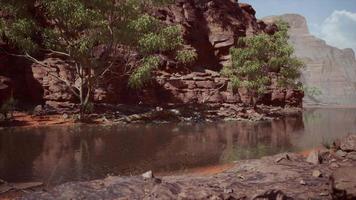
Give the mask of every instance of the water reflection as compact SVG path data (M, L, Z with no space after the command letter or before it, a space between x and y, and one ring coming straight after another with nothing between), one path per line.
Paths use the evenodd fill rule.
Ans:
M124 175L138 174L148 170L153 170L157 172L183 171L191 168L228 163L241 159L254 158L286 151L297 151L310 148L324 142L356 130L356 110L315 109L306 111L304 116L288 118L271 122L250 123L242 122L217 123L186 125L188 124L145 125L125 127L110 126L106 127L100 126L79 126L36 128L25 128L3 129L0 133L0 178L10 181L43 181L50 184L56 184L73 180L86 180L105 177L107 174Z

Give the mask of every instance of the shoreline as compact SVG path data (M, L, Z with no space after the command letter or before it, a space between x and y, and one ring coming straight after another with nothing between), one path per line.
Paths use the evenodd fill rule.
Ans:
M169 109L157 108L142 112L126 114L122 114L116 117L115 112L109 113L99 113L89 114L89 121L81 122L75 119L77 114L45 114L37 115L20 112L15 112L12 119L9 121L4 121L0 122L0 128L12 128L17 127L26 128L41 127L64 126L68 126L81 124L98 125L120 125L139 124L156 123L179 122L205 122L228 121L249 121L254 122L270 120L291 116L301 115L304 109L305 108L291 107L286 108L267 106L258 107L258 111L248 107L239 107L227 114L226 110L210 109L202 109L198 108L192 111L187 108L173 108Z
M240 160L230 164L192 169L185 173L168 173L155 176L153 172L147 172L141 175L131 176L109 176L103 179L89 181L69 182L50 187L41 185L7 192L0 195L0 199L22 199L26 200L43 199L78 199L82 198L89 199L170 199L290 199L352 199L356 197L356 177L350 176L356 172L356 135L349 135L348 137L335 141L329 149L322 147L296 153L290 153L286 152L271 156L267 156L257 159Z
M349 176L356 171L356 135L351 135L338 142L335 142L331 149L322 148L310 151L307 156L296 153L284 153L257 159L236 161L232 167L210 174L191 174L160 176L156 177L151 173L146 173L140 176L124 177L110 176L104 179L79 182L68 182L45 191L31 192L21 198L27 200L40 199L77 199L81 198L92 199L114 199L118 198L129 199L352 199L356 197L356 177Z

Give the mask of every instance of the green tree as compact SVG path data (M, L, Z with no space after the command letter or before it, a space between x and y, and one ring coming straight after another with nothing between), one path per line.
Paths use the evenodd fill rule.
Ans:
M237 43L237 46L230 49L231 58L232 64L223 68L222 73L229 77L234 89L242 87L247 89L254 107L255 107L257 98L264 93L267 87L271 82L270 72L276 72L279 85L282 87L295 87L298 85L296 80L300 77L300 70L304 65L302 62L293 56L294 50L292 46L288 42L288 24L282 21L277 22L278 31L274 34L270 35L263 33L249 37L240 38Z
M7 16L0 19L0 35L4 41L16 48L20 54L12 55L25 58L44 67L50 68L47 63L43 62L38 58L44 53L49 53L65 58L76 75L76 80L68 80L49 72L48 73L66 84L70 91L80 100L80 115L84 115L91 100L97 83L115 64L115 51L121 46L139 52L142 59L139 66L132 67L127 73L132 75L129 79L129 85L134 88L140 88L150 79L151 71L157 68L160 62L159 54L165 52L173 53L177 50L183 48L183 42L180 26L166 25L148 14L153 8L173 1L171 0L127 0L119 1L97 0L9 0L0 2L1 11ZM104 48L100 56L94 54L95 48L100 46Z

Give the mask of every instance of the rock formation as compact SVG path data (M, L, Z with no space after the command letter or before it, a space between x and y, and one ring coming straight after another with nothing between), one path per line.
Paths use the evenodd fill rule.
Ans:
M113 69L116 73L108 74L105 78L105 82L99 83L100 87L95 90L94 97L94 103L128 104L141 103L151 105L160 105L169 103L224 104L222 103L237 104L241 103L250 104L251 100L244 90L232 91L227 79L221 76L218 72L230 60L229 49L237 42L237 38L264 32L272 34L277 30L274 24L269 25L255 19L255 10L249 4L240 4L235 1L217 0L206 1L178 0L174 4L156 10L151 14L168 24L180 24L183 28L183 36L187 45L195 49L198 54L197 62L189 66L181 66L167 56L161 55L163 59L162 65L156 73L151 85L141 91L134 91L126 87L127 80L122 80L116 76L117 70L124 68L125 62L118 63ZM60 58L56 58L45 54L43 61L50 64L53 68L47 69L38 65L24 62L19 63L17 58L10 58L5 55L4 68L12 68L13 63L17 63L16 68L22 70L21 72L9 72L8 77L12 79L15 85L22 85L25 91L15 89L15 93L32 94L24 95L25 99L39 104L43 103L55 108L73 110L77 101L66 85L52 75L59 76L75 82L75 78L70 70L66 67L67 63ZM264 97L260 99L259 103L281 106L301 106L302 93L295 90L281 89L272 84ZM136 54L122 50L117 56L125 56L135 62ZM26 74L20 76L17 74Z
M306 67L303 71L302 78L302 82L309 87L315 87L321 91L321 95L306 95L305 102L306 105L314 105L312 104L325 105L356 106L356 62L355 55L352 49L339 49L326 44L326 42L310 34L307 25L306 19L302 16L295 14L285 14L287 15L269 17L264 19L265 22L271 22L278 18L280 18L290 24L290 42L295 46L295 55L300 58L306 63Z

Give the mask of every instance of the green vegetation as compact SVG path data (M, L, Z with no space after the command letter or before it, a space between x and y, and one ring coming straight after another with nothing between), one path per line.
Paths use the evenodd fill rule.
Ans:
M136 89L143 87L144 83L145 83L151 78L151 74L152 70L157 68L159 65L159 58L155 56L150 56L143 59L140 67L135 70L131 76L129 81L129 85L133 88L137 88Z
M293 47L288 42L288 24L282 21L277 21L278 30L274 35L270 35L263 33L250 37L240 38L236 47L229 49L232 57L232 64L223 68L222 73L230 78L233 88L243 87L247 89L252 98L253 103L255 104L256 99L259 95L264 93L267 87L272 81L269 75L270 72L276 72L278 84L283 87L298 87L297 79L300 77L300 70L304 65L301 61L294 57L292 55L294 51Z
M119 47L138 52L141 58L140 66L134 66L122 73L130 75L128 84L133 88L141 88L149 81L152 71L158 67L160 62L159 54L165 52L171 55L184 48L181 30L180 26L166 25L148 14L154 7L173 2L169 0L130 0L118 1L96 0L9 0L0 2L1 10L10 17L0 18L0 35L4 41L18 50L16 56L25 58L44 67L52 67L47 63L41 62L40 55L46 52L66 59L76 76L76 80L68 80L54 74L49 74L64 82L75 96L79 99L81 107L81 114L85 113L87 106L92 99L93 92L99 80L113 67L115 60L114 55ZM195 57L183 51L179 51L176 58L182 62L191 62ZM97 47L104 48L100 55L94 52Z
M182 49L184 50L179 50L177 53L176 60L184 64L188 64L194 62L197 58L198 56L195 50L187 49Z

